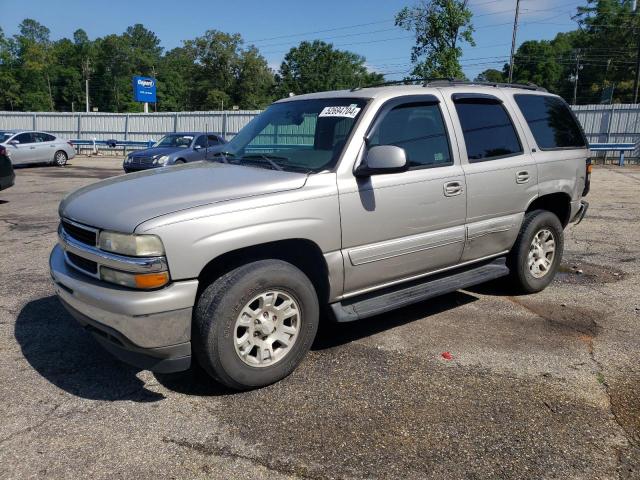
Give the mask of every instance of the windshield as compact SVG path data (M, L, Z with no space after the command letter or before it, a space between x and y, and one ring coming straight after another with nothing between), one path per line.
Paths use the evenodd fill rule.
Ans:
M297 100L273 104L243 128L224 148L218 155L225 157L225 161L251 164L258 163L265 167L280 170L316 172L332 168L341 154L349 135L365 104L365 99L341 98L328 98L313 100Z
M15 136L15 132L0 132L0 143L3 143L10 139L14 134Z
M193 135L175 134L165 136L153 146L155 147L181 147L185 148L189 147L194 137Z

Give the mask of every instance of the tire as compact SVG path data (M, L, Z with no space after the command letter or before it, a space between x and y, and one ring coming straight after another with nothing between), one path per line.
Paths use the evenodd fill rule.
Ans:
M65 166L67 162L68 158L66 152L62 151L57 151L54 155L54 159L53 164L60 167Z
M541 291L551 283L559 267L562 257L564 243L563 226L556 215L546 210L536 210L526 214L520 231L516 241L508 257L508 264L511 271L511 278L517 290L523 293L535 293ZM553 253L550 258L549 252L551 244L549 240L553 240Z
M192 347L197 360L201 367L219 382L233 389L244 390L266 386L285 378L299 365L311 346L317 331L319 319L318 297L312 283L306 275L292 264L279 260L260 260L237 268L219 278L204 289L199 298L195 309L192 332ZM289 345L282 343L272 337L284 335ZM262 349L253 341L265 346L271 342L271 350ZM268 317L273 313L280 315L280 319ZM291 300L290 306L286 306L284 302ZM251 315L246 314L249 309L253 311ZM239 345L244 337L246 343ZM260 309L265 304L265 310Z
M182 159L179 159L175 161L174 164L175 165L185 164L186 162L186 161Z

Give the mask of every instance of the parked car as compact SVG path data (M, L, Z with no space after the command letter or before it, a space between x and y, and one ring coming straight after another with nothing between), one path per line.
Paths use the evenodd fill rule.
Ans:
M202 160L208 155L213 155L215 148L225 143L223 137L213 134L206 134L202 132L184 132L167 134L151 148L129 153L123 163L123 168L126 173L160 167Z
M75 156L75 149L70 141L59 138L52 134L44 132L34 131L6 131L0 131L0 145L4 146L9 153L13 165L44 163L58 166L62 166L66 165L67 161Z
M587 142L578 122L563 99L538 88L436 81L424 86L392 86L300 95L278 101L252 121L211 160L158 174L149 173L98 182L68 195L60 205L59 244L51 251L50 268L57 294L70 313L116 356L140 367L166 373L188 369L193 358L218 381L237 390L260 387L282 379L300 363L313 341L323 307L339 322L360 320L439 295L510 274L512 285L525 293L539 292L550 284L558 269L563 251L563 229L585 216L590 178Z
M15 177L11 161L7 153L7 148L0 144L0 190L6 189L14 185Z

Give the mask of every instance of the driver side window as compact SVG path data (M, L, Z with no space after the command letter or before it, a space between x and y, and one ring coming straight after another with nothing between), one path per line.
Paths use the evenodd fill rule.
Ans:
M12 140L16 140L21 144L28 144L33 143L32 133L22 133L18 135Z
M202 148L206 148L207 146L207 137L204 135L202 135L198 137L194 145Z
M404 149L410 169L425 168L443 166L452 164L448 137L439 106L433 103L407 103L395 107L387 113L370 138L370 146L387 145L394 145Z

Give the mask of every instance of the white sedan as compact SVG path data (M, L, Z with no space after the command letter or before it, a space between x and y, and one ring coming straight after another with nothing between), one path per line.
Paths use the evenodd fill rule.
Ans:
M75 151L72 143L45 132L31 131L0 131L0 145L5 147L14 165L42 163L46 163L59 166L64 166L68 160L75 156Z

